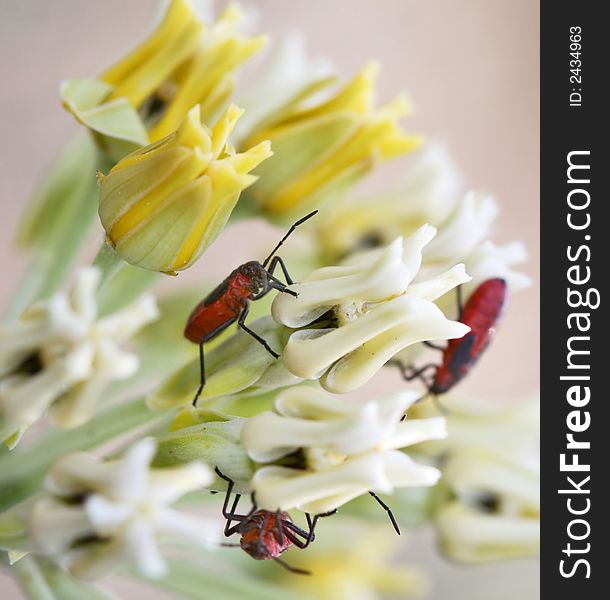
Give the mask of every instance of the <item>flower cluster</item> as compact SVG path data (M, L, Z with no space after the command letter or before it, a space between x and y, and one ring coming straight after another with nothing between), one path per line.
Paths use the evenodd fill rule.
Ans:
M311 98L318 90L318 86L314 86L277 110L255 128L245 141L246 146L270 139L275 156L259 169L260 178L250 193L268 215L291 219L330 199L362 176L380 161L386 161L411 151L419 145L419 138L405 134L398 126L397 120L408 112L408 101L402 96L382 108L374 108L374 85L377 67L374 63L364 67L353 80L327 99L312 106Z
M14 303L14 320L0 326L0 440L13 449L27 429L48 415L50 426L70 427L70 431L35 433L16 452L0 451L0 542L25 590L47 583L56 597L96 597L84 580L97 580L127 565L146 578L161 578L168 590L198 598L228 590L234 597L292 597L297 587L318 598L376 597L376 593L419 593L422 579L381 563L391 549L370 527L347 526L361 536L354 544L338 535L332 544L299 554L294 564L320 576L281 588L270 578L260 589L228 573L219 578L206 550L217 548L218 522L186 515L174 505L186 495L220 514L219 498L202 490L238 493L224 500L225 533L247 531L250 539L258 534L257 558L267 558L265 544L277 534L265 512L292 511L282 548L305 519L311 527L360 495L377 493L390 494L401 509L408 494L423 496L421 512L436 529L445 554L466 563L530 554L538 551L539 505L535 418L529 406L492 407L448 398L449 418L430 411L420 394L401 381L400 391L378 397L363 388L393 359L406 362L428 342L459 340L471 330L453 311L455 289L464 285L466 294L487 278L504 278L513 292L530 283L515 267L526 255L519 241L497 246L490 239L499 208L489 195L464 191L460 173L441 144L428 144L395 188L358 198L353 185L379 164L412 152L422 143L398 124L410 110L405 95L379 107L376 97L377 65L370 63L343 85L326 61L307 62L300 40L289 38L271 53L268 70L237 91L239 109L232 99L237 70L266 44L266 37L240 33L241 9L231 3L214 24L204 24L190 0L170 0L161 22L147 39L97 78L65 81L60 90L64 105L90 133L87 143L70 148L25 218L24 236L37 252L28 281ZM147 290L159 273L175 275L193 265L232 221L258 216L274 223L296 222L303 246L289 273L308 273L293 282L280 256L233 270L231 276L197 305L203 332L199 349L181 338L187 313L202 290L185 290L158 303ZM86 239L96 206L105 237L93 266L80 269L69 292L58 291ZM197 564L193 571L162 556L160 546L176 541L188 547ZM250 513L235 514L243 494L250 494L254 505ZM302 217L314 207L322 214L310 221ZM267 304L263 298L271 288L281 291ZM96 414L102 396L111 407ZM355 502L352 518L365 516ZM31 597L49 597L46 588ZM142 395L127 398L137 386ZM237 320L241 331L228 329Z
M293 374L306 379L320 379L323 387L329 391L339 393L351 391L365 383L391 358L406 347L427 340L461 338L470 329L462 323L448 320L433 301L457 286L470 280L462 265L457 265L437 276L417 283L413 282L421 266L423 249L435 236L437 230L425 224L404 242L400 237L379 253L358 257L339 266L319 268L290 288L299 296L281 294L274 299L272 313L277 322L297 330L289 338L282 357L285 366ZM323 325L311 327L319 321Z
M442 469L443 484L449 488L450 495L437 512L436 523L442 549L447 555L460 562L475 563L538 554L540 542L539 432L539 405L537 395L501 403L488 400L484 402L468 398L452 397L446 401L449 412L447 419L448 436L444 440L423 444L423 451L435 457L443 456ZM431 412L431 406L414 406L411 413L421 418Z
M530 282L528 277L513 267L526 259L526 251L522 243L515 241L498 247L490 239L491 229L499 213L497 203L490 195L474 192L462 193L462 177L445 147L437 143L427 146L400 183L384 192L368 197L345 199L335 204L318 228L318 237L328 261L389 243L398 236L408 237L426 222L435 226L440 233L427 246L423 262L423 272L427 274L444 270L456 262L463 262L472 279L469 290L488 278L499 277L505 279L513 292L527 287Z
M115 159L140 146L159 140L175 131L190 109L196 105L201 105L201 117L206 122L214 122L230 96L234 85L234 70L263 47L266 41L265 35L251 38L239 33L237 28L243 16L237 5L230 5L213 25L207 26L202 22L190 0L171 0L163 19L154 32L134 50L109 68L94 80L72 80L64 82L61 89L64 105L79 121L89 128L101 148Z
M142 573L149 577L159 577L167 571L166 565L158 549L158 542L168 536L182 540L186 538L205 547L215 542L219 533L217 524L208 520L191 518L170 508L171 504L188 492L200 489L213 481L213 474L204 463L194 463L170 469L151 469L150 464L156 451L153 439L145 438L127 450L122 458L104 462L90 455L82 453L66 456L56 463L49 473L46 485L47 494L34 503L29 514L28 525L35 551L53 556L61 556L66 567L79 578L96 579L121 566L126 561L133 562Z
M418 442L446 436L444 418L440 417L418 420L400 420L407 409L417 398L416 392L403 392L363 403L345 400L308 387L297 387L281 393L274 402L275 412L265 412L249 420L243 428L242 442L250 457L260 463L269 463L297 452L302 454L296 467L272 465L259 467L251 482L259 505L269 510L297 508L318 514L328 512L369 491L390 493L397 487L434 485L441 475L436 468L418 464L400 450Z
M120 160L106 176L100 175L100 218L108 236L108 240L124 260L140 267L157 271L172 272L188 268L215 239L226 224L242 190L252 184L257 178L248 173L272 154L268 142L263 142L241 153L235 153L227 139L242 112L232 104L211 129L200 123L200 105L196 105L187 115L176 131L162 140L135 152Z
M91 417L107 383L132 376L139 365L138 357L121 349L121 344L146 324L159 317L153 295L145 295L128 307L98 320L95 293L101 273L95 268L86 268L80 271L69 293L60 293L30 306L16 323L4 324L0 329L0 374L3 378L0 384L0 439L13 446L18 442L24 431L49 411L52 420L59 425L71 427L81 424Z

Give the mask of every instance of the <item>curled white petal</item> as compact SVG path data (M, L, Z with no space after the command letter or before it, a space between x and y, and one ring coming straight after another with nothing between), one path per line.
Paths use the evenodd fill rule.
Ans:
M418 398L416 393L406 391L363 402L333 397L310 386L283 391L276 400L274 413L263 413L248 420L242 431L242 442L251 458L260 462L269 462L300 449L304 463L298 468L270 465L259 468L250 483L260 506L268 510L297 508L316 513L329 511L370 490L389 493L396 487L434 485L440 476L437 469L417 464L399 449L419 442L443 438L446 434L444 417L413 420L400 420L405 411Z
M288 288L297 293L298 298L287 294L278 294L272 305L272 315L277 322L291 327L301 327L310 323L333 307L346 302L357 303L378 302L405 292L414 274L402 261L402 239L398 238L370 263L362 266L346 266L321 268L313 272L299 283L293 285Z
M324 388L331 392L342 393L353 390L366 382L396 353L412 344L427 340L460 338L470 330L465 324L447 320L442 311L431 302L420 298L404 295L370 309L367 313L341 327L319 333L315 330L301 330L292 334L283 352L282 359L288 370L300 377L313 380L326 372L321 381Z
M409 346L428 340L460 338L470 330L464 324L448 320L440 309L433 302L457 286L470 281L463 264L456 265L445 272L423 281L413 282L422 264L424 248L432 242L437 231L434 227L423 225L406 240L398 238L386 248L363 252L351 257L340 265L316 270L297 284L291 286L297 297L282 293L273 300L272 315L277 322L297 329L289 338L282 355L283 364L290 373L302 379L319 379L323 388L334 393L349 392L364 384L392 357ZM322 323L312 323L330 310L329 323L334 327L321 328Z
M34 505L28 516L28 525L30 536L37 551L48 554L59 555L75 541L89 535L93 532L93 528L82 506L68 504L53 498L43 498Z
M486 241L476 248L467 258L469 271L473 279L473 286L487 279L498 277L506 280L511 291L519 291L531 286L531 279L526 275L514 269L514 265L522 263L527 259L527 251L523 243L515 241L499 246L494 244L490 241Z
M400 428L396 425L407 408L417 397L416 392L406 392L363 404L355 401L346 402L315 389L298 388L286 391L279 395L275 405L277 413L265 412L247 421L242 431L242 441L252 459L262 462L268 462L290 453L300 448L323 447L327 454L357 454L384 445L385 440Z
M409 485L422 486L434 485L440 476L438 470L432 467L418 465L406 455L398 451L383 451L350 458L344 462L321 471L301 473L295 469L271 466L258 469L251 483L253 489L256 493L257 503L263 508L270 510L297 508L306 512L319 513L330 511L371 490L383 493L391 493L395 486L405 486Z
M475 249L477 245L488 237L491 225L497 216L498 208L494 199L490 196L469 191L445 224L440 228L438 236L429 244L426 250L426 261L445 263L462 259Z

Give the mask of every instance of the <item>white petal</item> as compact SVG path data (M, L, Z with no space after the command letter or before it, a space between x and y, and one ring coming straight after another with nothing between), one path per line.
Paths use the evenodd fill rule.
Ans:
M438 481L441 475L440 471L434 467L419 464L414 461L408 456L402 452L394 450L384 452L380 454L383 461L384 474L391 487L418 487L423 486L427 487L435 485ZM376 491L384 492L389 490L373 488Z
M354 322L337 330L340 334L333 357L341 357L327 372L321 380L321 385L330 392L341 393L352 391L365 383L397 353L410 345L427 340L460 338L471 329L462 323L448 320L441 311L432 303L415 297L403 296L384 304ZM330 343L327 348L322 348L318 340L311 342L305 353L298 347L291 347L292 335L284 351L283 358L285 365L289 359L291 366L300 360L302 365L307 365L311 355L317 351L317 359L326 358L333 347ZM348 337L344 331L352 327L352 336ZM318 368L320 363L312 363ZM364 320L371 315L369 322Z
M176 467L151 470L148 494L150 501L161 504L168 504L173 502L189 492L199 490L212 483L215 478L210 468L205 464L201 462L193 462L188 464Z
M278 509L287 510L296 507L306 510L315 505L318 512L325 512L338 507L337 501L340 497L342 503L365 493L371 489L390 491L391 487L384 474L383 460L379 454L374 453L348 460L340 465L317 472L310 472L273 466L258 468L251 482L252 489L256 494L257 503L261 508L273 511Z
M103 542L88 544L82 547L75 548L64 555L60 561L60 564L64 565L73 576L81 580L93 582L102 579L126 564L128 557L125 551L124 544L119 540L114 540L110 542Z
M6 378L0 385L0 408L6 421L16 427L28 427L42 416L56 397L65 391L72 383L71 374L67 373L63 364L55 364L32 376L15 376Z
M287 294L277 294L272 305L272 315L277 322L292 327L301 327L310 323L333 307L347 302L352 303L378 302L395 296L405 291L414 274L402 261L402 241L399 237L372 261L359 267L329 267L316 270L299 283L293 285L289 288L297 293L298 298Z
M473 278L473 283L467 288L471 289L486 279L498 277L506 280L511 291L519 291L532 285L530 277L512 268L515 265L524 262L527 258L527 252L525 246L520 242L514 241L504 245L498 246L487 240L477 248L465 259L468 264L468 269Z
M395 449L404 448L408 446L430 440L441 439L445 438L447 435L446 418L442 417L433 417L425 419L407 419L401 422L397 425L393 434L384 444L384 448L391 449Z
M447 481L460 496L467 498L473 493L485 492L514 500L525 510L533 514L540 511L540 483L538 470L521 460L516 460L487 451L471 449L454 452L444 468L444 475Z
M457 264L447 271L435 277L410 285L406 293L413 296L420 297L427 300L434 301L459 285L469 282L472 278L466 272L464 264Z
M145 325L157 319L160 314L155 298L152 294L144 294L127 307L104 318L98 322L97 327L101 334L109 337L117 342L121 342L131 337Z
M101 271L95 267L83 267L77 274L76 279L69 296L72 310L88 323L93 323L97 314L97 303L95 297L95 293L101 277Z
M132 523L125 532L123 539L128 552L142 574L151 578L157 578L161 577L167 573L167 565L160 553L157 544L155 533L150 524L141 519Z
M437 525L443 550L452 558L461 562L474 563L485 561L494 561L529 555L538 555L540 548L540 524L538 519L500 516L478 512L458 502L453 502L441 508L437 517Z
M205 519L200 517L196 517L173 510L164 508L157 511L155 515L155 525L159 534L167 536L177 540L187 540L192 541L204 547L213 547L218 545L222 535L222 523L217 519Z
M45 488L50 492L59 496L77 496L89 491L99 491L104 489L111 466L101 461L95 456L85 453L73 453L64 456L55 462L49 471L45 483Z
M150 464L156 451L156 441L152 438L144 438L131 446L121 458L110 463L113 469L108 478L106 493L109 497L127 501L146 498L150 475Z
M42 498L35 503L28 516L28 528L29 534L37 549L43 553L55 555L61 554L76 540L92 533L92 528L86 513L82 507L77 505L68 505L61 501L50 498Z
M279 416L270 412L266 412L249 419L242 430L242 442L250 457L259 462L269 462L291 453L299 448L318 447L324 448L329 452L340 454L355 454L369 449L381 443L385 429L384 425L379 423L377 416L377 406L371 402L359 412L351 416L332 420L316 421Z
M88 517L93 527L100 537L110 537L121 533L135 512L133 508L125 504L110 500L98 494L91 494L85 500L84 507Z
M450 217L439 229L439 235L429 245L426 250L426 261L445 263L452 263L457 260L461 260L489 235L490 226L498 214L498 206L492 197L473 192L469 192Z

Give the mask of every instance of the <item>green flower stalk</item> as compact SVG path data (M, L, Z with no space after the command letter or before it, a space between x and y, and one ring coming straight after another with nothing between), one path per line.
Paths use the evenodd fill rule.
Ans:
M100 199L99 214L109 242L123 259L129 263L150 270L171 273L185 269L194 263L219 234L226 223L242 191L257 179L248 173L271 155L269 143L263 142L241 153L236 153L228 143L228 137L242 111L232 104L211 129L200 122L201 111L198 104L189 113L176 131L160 141L128 155L116 164L106 176L100 174Z

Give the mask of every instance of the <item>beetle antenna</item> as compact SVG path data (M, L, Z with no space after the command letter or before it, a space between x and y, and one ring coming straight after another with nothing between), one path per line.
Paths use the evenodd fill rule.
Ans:
M292 234L297 227L318 213L318 210L315 210L299 220L293 224L289 230L286 234L280 241L273 250L267 257L262 264L263 268L266 268L269 262L277 251L291 234Z

